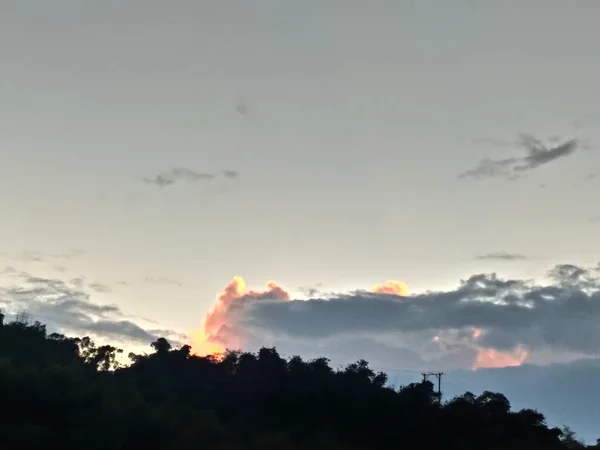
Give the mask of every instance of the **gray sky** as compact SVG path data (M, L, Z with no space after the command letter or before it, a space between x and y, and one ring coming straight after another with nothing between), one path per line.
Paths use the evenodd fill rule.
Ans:
M197 326L218 292L235 275L245 276L251 288L273 279L296 295L302 287L319 286L330 293L362 288L391 279L405 280L411 293L456 288L459 279L494 271L516 279L541 277L556 264L591 264L599 260L600 177L598 80L600 76L598 0L456 1L231 1L7 0L0 2L0 203L3 207L0 234L3 264L16 270L3 274L7 283L39 277L61 298L53 279L78 282L92 302L119 306L110 312L126 327L125 313L159 322L148 329L185 331ZM145 336L142 330L127 328L130 336Z

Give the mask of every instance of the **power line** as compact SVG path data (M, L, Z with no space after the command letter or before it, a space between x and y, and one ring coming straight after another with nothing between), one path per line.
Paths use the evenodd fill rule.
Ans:
M437 394L438 398L438 402L441 403L441 384L442 376L445 374L441 372L436 373L434 372L428 372L426 373L422 373L423 378L423 382L424 382L428 381L429 377L433 376L433 377L437 378L438 384Z

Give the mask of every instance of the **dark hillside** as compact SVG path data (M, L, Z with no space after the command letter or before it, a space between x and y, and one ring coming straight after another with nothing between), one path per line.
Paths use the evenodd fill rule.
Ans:
M311 449L336 450L416 449L431 450L505 449L518 450L583 448L568 431L547 428L542 414L532 410L511 411L509 401L502 394L487 392L477 397L468 393L440 405L432 384L428 382L408 385L397 391L387 387L386 374L373 372L365 361L359 361L340 370L332 370L326 358L304 361L298 356L285 361L274 349L262 348L256 354L229 352L222 359L191 356L189 347L174 349L163 338L153 343L154 353L147 355L130 355L132 364L118 369L115 356L119 350L110 346L96 347L89 338L76 339L54 334L48 335L43 324L0 323L0 397L4 411L0 427L0 449L54 448L64 450L107 449L253 449L260 450Z

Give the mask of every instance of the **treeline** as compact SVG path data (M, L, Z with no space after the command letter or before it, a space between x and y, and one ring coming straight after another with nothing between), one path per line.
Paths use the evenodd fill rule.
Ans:
M0 421L0 449L27 449L54 448L64 450L136 449L285 450L291 449L330 450L424 449L465 450L572 449L585 448L570 431L547 427L543 414L533 410L510 411L510 402L500 393L486 392L478 396L468 393L447 402L439 402L431 382L410 384L398 390L388 387L386 374L375 372L362 360L339 370L332 369L326 357L304 362L299 356L284 360L274 349L262 348L256 353L229 352L221 358L192 356L188 345L174 350L164 338L152 343L153 353L141 355L129 354L131 364L120 368L117 359L119 350L111 346L97 346L88 338L70 338L57 334L47 334L44 324L19 321L5 323L0 314L0 400L3 412Z

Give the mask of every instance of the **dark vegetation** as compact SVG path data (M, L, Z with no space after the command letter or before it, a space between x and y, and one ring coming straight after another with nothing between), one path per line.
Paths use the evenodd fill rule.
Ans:
M117 355L120 351L111 346L97 346L88 338L78 339L47 333L44 324L21 321L6 323L0 314L0 398L4 413L0 419L0 449L33 449L44 448L66 450L107 449L227 449L286 450L290 449L333 450L422 449L426 450L563 449L585 448L568 429L547 428L543 415L533 410L511 412L509 402L502 394L486 392L479 396L469 393L441 404L430 382L415 383L396 390L386 387L386 374L373 372L363 360L339 370L331 369L326 358L304 361L298 357L283 360L274 349L262 348L257 354L229 352L222 359L191 356L189 347L174 349L162 337L152 344L154 352L147 355L130 355L131 365L118 368Z

